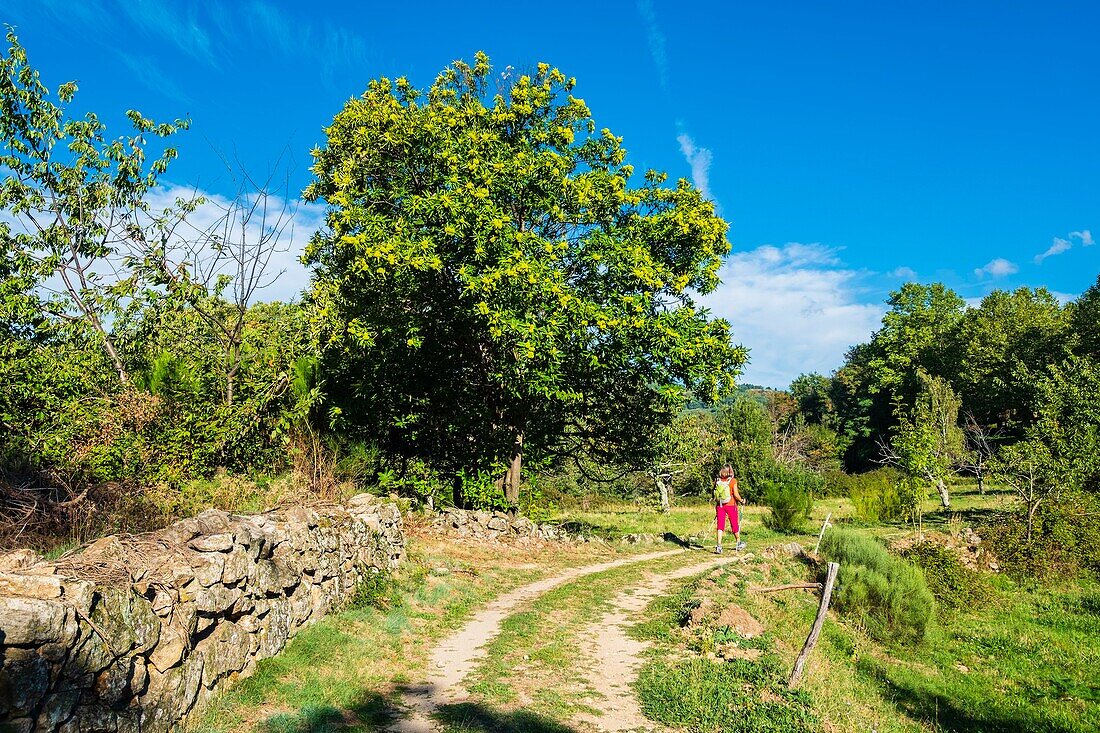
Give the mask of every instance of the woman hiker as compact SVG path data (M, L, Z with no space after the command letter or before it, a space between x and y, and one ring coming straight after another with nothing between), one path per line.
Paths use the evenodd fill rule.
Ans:
M719 554L723 552L722 541L726 520L730 522L730 531L734 534L736 543L735 549L739 550L745 548L745 543L740 541L739 511L737 506L744 501L738 490L737 480L730 465L724 465L720 471L715 483L714 494L716 506L717 534L717 539L715 552Z

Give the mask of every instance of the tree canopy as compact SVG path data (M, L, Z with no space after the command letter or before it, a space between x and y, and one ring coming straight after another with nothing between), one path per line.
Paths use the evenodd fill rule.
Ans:
M575 81L544 63L530 74L493 74L487 56L479 53L472 65L456 61L423 93L403 78L373 80L362 97L349 101L327 130L327 145L315 151L314 180L305 196L329 203L328 228L311 242L304 259L314 267L313 297L318 304L328 391L338 420L378 436L389 448L459 468L510 464L506 485L514 499L524 446L539 456L579 454L636 461L650 450L652 425L667 421L690 395L710 401L729 391L747 352L731 343L729 324L696 305L694 296L714 290L721 258L727 251L726 224L688 181L667 187L665 174L649 171L637 185L620 138L596 125L584 101L572 95Z

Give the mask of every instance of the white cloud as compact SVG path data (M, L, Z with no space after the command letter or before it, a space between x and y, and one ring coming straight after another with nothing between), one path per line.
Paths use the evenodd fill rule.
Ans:
M911 281L917 279L918 273L910 267L905 266L901 266L887 273L888 277Z
M723 285L703 299L705 306L732 323L735 340L749 348L751 360L742 378L745 382L785 388L798 374L813 371L829 373L842 364L847 347L867 340L880 323L885 308L883 304L858 302L860 272L844 268L835 249L819 244L789 243L781 247L767 245L729 256L721 271Z
M681 151L691 168L693 184L701 191L704 198L708 200L713 200L709 186L709 170L712 160L712 154L709 149L696 146L691 136L686 133L680 133L677 138Z
M646 29L649 48L657 71L659 85L667 97L669 93L669 82L668 63L666 49L665 37L660 29L652 3L648 0L639 0L637 4L639 11L642 16Z
M1051 246L1043 253L1035 256L1034 261L1037 264L1041 264L1046 258L1058 255L1068 250L1072 247L1072 243L1068 240L1057 237L1054 237Z
M201 6L189 5L161 0L147 0L140 2L121 0L83 0L76 2L65 0L41 0L40 7L60 22L100 33L107 39L113 38L118 32L119 20L124 16L141 36L172 44L182 52L213 67L218 67L218 55L214 49L221 44L209 35L198 16Z
M1090 230L1084 229L1086 230L1070 232L1069 237L1071 239L1076 238L1080 239L1083 246L1091 246L1095 244L1095 241L1092 236Z
M1018 267L1012 262L1003 258L995 258L982 267L974 270L975 277L984 278L997 278L1006 276L1018 272Z
M324 205L285 200L269 195L266 233L270 236L275 225L280 224L278 243L271 255L262 280L266 287L257 292L252 301L297 300L309 282L309 272L298 260L310 238L324 223ZM157 212L171 207L177 199L192 199L196 194L206 201L187 217L187 224L176 229L179 239L197 239L200 233L221 229L220 224L232 206L232 201L224 196L177 185L158 187L147 199L153 211ZM262 217L256 215L245 226L246 241L255 244L264 233ZM240 223L239 217L236 221L234 241L239 241ZM226 263L219 271L229 273L231 263Z
M670 75L665 36L660 26L651 0L638 0L637 6L645 27L650 54L657 72L657 81L664 98L671 104L671 94ZM709 185L709 171L713 157L710 149L697 146L694 140L686 130L683 120L676 120L676 126L678 133L677 138L682 154L690 167L693 184L699 189L705 199L714 201Z

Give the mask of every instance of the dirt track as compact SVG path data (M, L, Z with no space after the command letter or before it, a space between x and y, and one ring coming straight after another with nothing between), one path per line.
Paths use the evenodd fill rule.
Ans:
M443 705L461 702L468 697L461 683L485 655L484 647L499 634L502 622L518 608L554 588L584 576L624 566L681 554L686 550L668 550L575 568L516 589L501 596L476 613L462 628L435 647L429 666L428 679L422 684L409 687L403 695L404 714L387 728L394 733L429 733L438 729L430 716ZM625 617L635 597L643 605L675 578L689 576L730 560L721 558L713 558L704 563L696 564L650 579L632 595L625 593L616 600L616 608L623 605L617 621L610 613L601 623L612 624L625 640ZM638 650L620 644L621 649L598 659L628 675ZM628 688L626 694L633 704L633 697ZM615 699L622 699L623 693L617 691ZM611 717L607 723L617 725Z

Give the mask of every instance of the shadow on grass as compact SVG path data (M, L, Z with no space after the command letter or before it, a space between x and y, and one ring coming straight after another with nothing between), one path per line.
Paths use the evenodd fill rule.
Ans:
M341 709L328 705L303 707L298 713L281 713L268 718L255 729L260 733L349 733L353 731L371 731L382 730L395 716L394 708L388 699L379 693L364 693L354 704L345 709Z
M1087 727L1073 727L1051 720L1034 706L1021 706L1014 710L1008 709L998 700L962 695L951 696L919 682L889 679L880 670L874 670L862 664L860 668L879 685L897 708L913 719L932 724L935 730L947 733L969 733L975 731L990 733L1084 733Z
M666 542L674 544L685 549L698 549L702 548L702 544L692 544L690 540L683 538L672 532L666 532L662 535L662 539Z
M965 508L961 509L939 510L924 515L923 523L927 526L939 526L944 525L954 517L958 517L966 526L979 527L990 524L993 520L1002 517L1006 514L1005 510L994 508Z
M436 716L448 730L465 731L472 733L576 733L575 729L531 712L520 710L507 712L496 710L479 703L466 702L447 705L440 708Z

